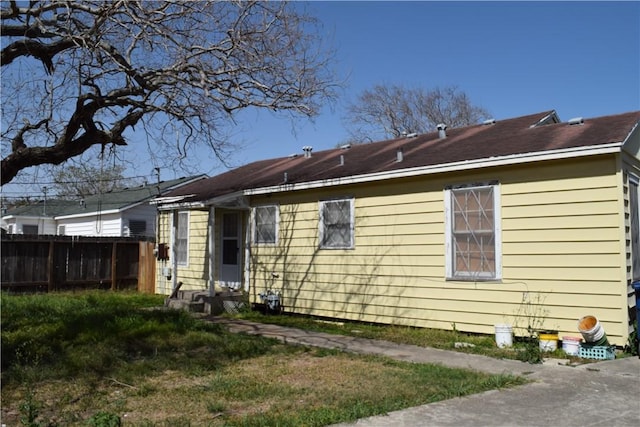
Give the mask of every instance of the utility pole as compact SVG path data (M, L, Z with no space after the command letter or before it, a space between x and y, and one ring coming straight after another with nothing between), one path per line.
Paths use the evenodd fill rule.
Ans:
M157 179L157 195L160 196L160 167L155 167L154 170L155 168Z
M46 210L47 194L47 190L48 190L46 186L45 185L42 189L42 190L44 194L43 212L43 216L46 216Z

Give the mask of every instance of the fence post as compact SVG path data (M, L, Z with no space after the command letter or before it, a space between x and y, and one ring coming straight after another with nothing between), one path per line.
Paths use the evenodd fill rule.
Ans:
M111 277L112 281L111 286L111 290L114 291L118 288L116 283L117 277L117 242L114 241L112 244Z
M55 285L55 268L54 257L55 249L54 247L55 243L53 239L49 243L49 247L47 267L47 276L48 274L47 280L48 292L53 292Z
M155 292L155 279L156 259L154 253L154 244L146 241L141 241L139 244L139 253L138 284L137 288L138 292L154 294Z

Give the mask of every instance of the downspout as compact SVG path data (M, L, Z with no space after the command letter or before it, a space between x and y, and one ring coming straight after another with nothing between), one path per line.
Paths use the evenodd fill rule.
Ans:
M250 207L247 215L246 216L245 233L244 274L244 289L247 294L249 293L250 285L250 269L251 251L250 247L251 243L251 237L252 231L251 227L252 223L252 211Z
M208 233L209 237L208 241L209 257L209 273L208 277L209 285L209 293L211 297L215 296L215 240L215 208L212 204L209 209L208 228Z
M178 282L177 278L178 274L178 265L177 254L178 256L176 241L177 243L178 211L176 210L172 210L172 234L171 238L172 258L172 294L177 288Z
M628 173L625 181L625 168L622 156L622 152L615 154L616 174L616 189L618 201L618 214L619 222L618 235L620 259L620 306L619 306L621 317L620 332L623 342L633 330L633 325L630 318L629 307L629 299L634 293L632 282L633 277L629 277L627 270L627 260L626 256L630 249L627 244L627 238L625 212L625 184L629 190L629 178ZM626 197L630 197L628 193Z

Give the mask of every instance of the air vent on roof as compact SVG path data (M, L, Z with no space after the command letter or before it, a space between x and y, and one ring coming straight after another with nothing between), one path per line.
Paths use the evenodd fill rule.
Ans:
M581 117L577 117L569 120L568 123L570 125L580 125L584 123L584 119Z
M412 133L406 134L406 137L409 138L413 138L417 137L418 134L414 132L415 133Z
M340 148L344 150L349 149L351 148L351 144L343 144L345 145L341 145Z
M446 138L446 130L447 126L443 123L439 123L441 124L437 124L437 127L439 138L442 139Z
M312 151L313 147L311 146L304 146L303 149L304 153L304 157L306 158L310 158L311 156Z
M294 158L298 156L298 154L296 153L292 153L294 154L291 154L287 157L291 158Z
M496 120L492 118L493 119L488 119L484 121L483 120L483 125L488 125L495 124L496 122Z
M341 154L340 157L340 166L343 166L345 162L344 157L345 156Z
M397 153L396 162L402 162L404 158L403 151L403 150L401 147L397 149Z

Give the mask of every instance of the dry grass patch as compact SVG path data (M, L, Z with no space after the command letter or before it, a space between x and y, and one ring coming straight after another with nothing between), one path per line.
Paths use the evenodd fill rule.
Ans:
M271 354L244 360L200 375L188 375L178 370L168 370L152 377L140 378L138 382L126 383L111 377L90 385L51 381L39 383L32 398L40 404L40 417L56 425L87 425L85 421L98 412L118 415L124 425L147 426L189 425L194 426L254 426L265 425L318 426L480 391L501 386L510 386L521 382L512 378L504 378L493 384L486 375L444 368L390 361L386 359L300 348L297 352ZM12 396L3 396L3 400L18 402L26 400L24 393L14 390ZM3 411L7 420L17 421L18 411L14 408L12 412Z

